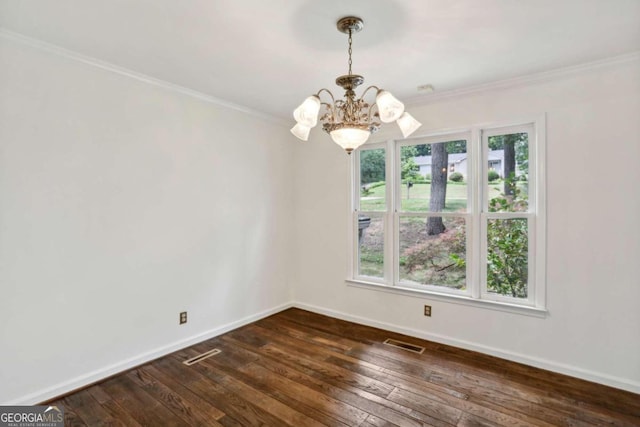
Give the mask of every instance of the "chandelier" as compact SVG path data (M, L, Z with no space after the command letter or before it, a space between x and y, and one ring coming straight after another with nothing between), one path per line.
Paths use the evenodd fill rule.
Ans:
M396 122L400 128L405 139L422 125L408 113L404 111L404 104L387 91L374 86L369 86L363 93L361 97L357 98L354 90L364 82L363 76L352 73L352 34L362 31L364 24L361 18L349 16L341 19L336 23L339 31L348 35L348 74L336 77L336 84L345 90L344 99L336 100L331 92L326 88L321 89L315 94L306 98L302 104L294 110L293 115L297 123L290 131L297 137L305 142L308 138L311 128L315 127L320 119L324 131L330 134L331 138L349 154L367 141L370 135L378 130L382 123ZM375 102L371 104L365 100L365 95L372 93L371 89L376 91ZM332 102L323 102L319 96L326 93ZM323 114L319 117L320 109L324 107Z

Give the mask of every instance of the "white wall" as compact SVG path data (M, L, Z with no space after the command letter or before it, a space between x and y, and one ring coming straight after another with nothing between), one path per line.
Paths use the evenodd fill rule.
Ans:
M141 362L286 306L291 300L289 283L292 211L291 136L282 125L30 47L4 38L0 42L0 403L36 403ZM178 312L187 310L189 323L178 327Z
M585 71L549 81L449 98L409 108L412 114L423 123L423 132L526 117L535 118L546 112L547 132L547 198L548 214L547 287L548 317L540 318L348 286L344 280L347 276L348 180L349 159L321 132L315 131L310 142L297 148L297 175L295 198L297 218L296 237L297 254L294 298L300 306L337 316L494 354L561 372L640 392L640 271L638 267L640 246L640 61L636 61ZM433 318L423 317L422 308L425 303L433 305ZM388 134L398 138L399 132L394 126Z

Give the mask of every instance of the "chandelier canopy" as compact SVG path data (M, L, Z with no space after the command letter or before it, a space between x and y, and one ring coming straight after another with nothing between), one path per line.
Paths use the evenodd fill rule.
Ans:
M348 35L348 74L336 77L336 84L345 90L344 99L336 99L328 89L322 88L315 94L309 97L298 107L294 110L293 115L297 123L290 131L299 139L307 141L311 128L316 126L320 119L323 130L331 135L332 139L349 154L367 141L370 135L378 130L382 123L396 122L400 128L404 137L408 136L422 125L404 110L404 104L387 91L374 86L369 86L358 99L354 90L364 82L363 76L352 73L352 34L361 31L364 25L362 19L355 17L344 17L337 22L338 30ZM376 91L375 102L370 104L364 98L372 89ZM324 93L330 98L331 103L323 102L319 96ZM323 115L319 117L320 110L324 107Z

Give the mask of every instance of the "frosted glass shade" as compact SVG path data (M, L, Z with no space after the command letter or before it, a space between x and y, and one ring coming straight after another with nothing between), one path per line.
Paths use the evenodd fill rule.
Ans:
M298 123L290 130L293 135L300 139L307 142L310 131L310 127Z
M368 130L359 129L357 128L342 128L330 132L333 141L343 148L349 154L367 141L370 134Z
M309 128L316 126L318 118L318 114L320 109L321 104L320 100L317 96L313 95L305 99L305 101L298 107L294 110L293 115L296 121L300 124L305 126Z
M421 126L421 123L414 119L409 113L405 112L397 119L397 123L401 130L403 135L405 138L412 134L416 130Z
M404 111L404 104L401 102L390 93L384 90L380 90L376 97L376 102L381 121L385 123L389 123L397 120L401 116Z

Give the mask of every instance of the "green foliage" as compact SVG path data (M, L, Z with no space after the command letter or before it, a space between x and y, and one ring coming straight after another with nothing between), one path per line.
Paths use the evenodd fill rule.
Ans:
M417 154L417 146L405 146L401 148L401 180L410 180L417 181L419 174L419 166L415 162L415 158Z
M403 181L410 180L414 182L423 181L422 177L419 173L419 166L411 159L403 164L401 172L401 177Z
M490 169L488 172L488 181L491 182L497 181L500 177L497 171Z
M407 146L402 146L401 149L401 162L404 162L408 160L408 159L412 159L418 155L418 151L417 146L411 145Z
M361 184L366 184L385 180L385 149L374 149L372 150L360 150L360 157Z
M428 173L425 176L425 181L427 182L431 182L431 175L432 174Z
M487 259L487 286L489 291L517 298L527 298L528 260L528 226L526 218L512 218L510 219L489 219L487 226L487 240L488 244ZM514 185L514 194L508 197L503 194L490 200L489 205L489 212L519 212L527 202L520 189Z
M416 155L419 156L429 156L431 153L431 145L429 144L421 144L415 146L416 150Z
M458 288L464 286L464 279L466 272L464 225L461 223L436 236L432 236L425 240L407 248L401 256L402 266L407 275L413 276L412 280L418 280L425 284L432 284L443 285Z
M415 184L421 184L426 182L424 177L421 174L417 173L411 173L410 175L409 173L407 178L400 181L404 184L406 184L409 182L411 182Z
M466 268L466 259L457 254L453 253L455 254L450 254L449 257L454 263L456 267L461 268Z
M464 179L463 175L459 172L454 172L449 175L449 180L450 180L454 182L463 182L464 180Z
M467 151L466 145L466 140L459 140L455 141L450 141L446 143L446 150L448 154L461 153L466 153Z

